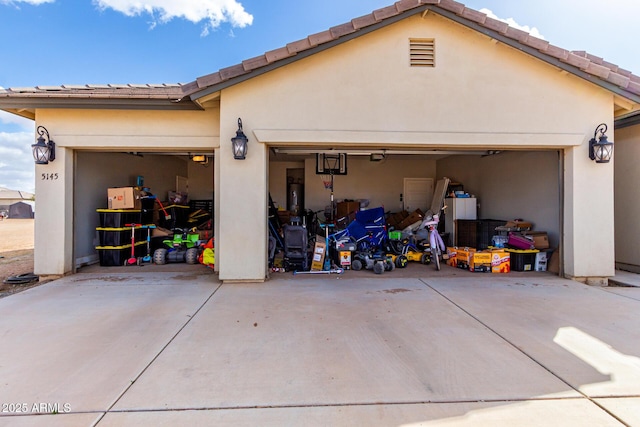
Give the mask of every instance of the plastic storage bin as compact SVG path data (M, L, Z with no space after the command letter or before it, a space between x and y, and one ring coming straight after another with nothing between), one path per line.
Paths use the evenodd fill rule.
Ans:
M131 243L131 227L110 228L99 227L95 229L98 233L100 246L121 246ZM134 231L135 242L138 242L142 240L146 240L146 229L142 229L142 226L137 226Z
M536 254L540 251L534 249L530 250L504 249L510 253L510 267L511 271L534 271L536 258Z
M126 227L126 224L135 223L142 223L141 218L141 210L128 210L106 209L96 209L100 217L100 228L121 228Z
M124 265L125 261L131 257L131 244L126 245L116 246L101 246L95 247L99 255L99 261L101 266L120 266ZM141 257L146 255L146 241L135 243L134 256L137 257Z
M160 226L167 229L172 230L176 228L188 228L189 226L188 222L190 210L191 210L190 206L178 205L171 205L167 206L164 206L164 211L160 208L159 213ZM169 217L169 218L165 215L165 211ZM191 226L197 225L195 224Z

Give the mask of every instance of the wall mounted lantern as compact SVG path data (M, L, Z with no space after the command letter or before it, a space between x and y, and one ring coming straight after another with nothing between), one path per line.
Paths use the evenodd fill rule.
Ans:
M238 129L235 137L231 139L234 159L239 160L245 160L247 152L247 147L248 139L244 133L242 127L242 122L241 118L238 118Z
M35 164L47 164L51 161L55 161L55 143L52 141L46 128L42 126L38 126L36 132L40 135L37 139L37 143L31 145L35 162ZM44 139L46 134L46 140Z
M595 160L596 163L607 163L611 160L613 152L613 142L609 142L605 133L608 129L606 124L602 123L595 129L594 136L589 142L589 156L591 160ZM596 140L599 133L600 137Z

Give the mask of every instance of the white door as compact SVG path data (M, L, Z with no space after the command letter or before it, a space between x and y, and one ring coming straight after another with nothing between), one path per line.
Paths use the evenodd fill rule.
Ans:
M434 189L434 180L431 178L404 178L403 195L404 211L412 212L419 208L423 212L427 211L431 205Z

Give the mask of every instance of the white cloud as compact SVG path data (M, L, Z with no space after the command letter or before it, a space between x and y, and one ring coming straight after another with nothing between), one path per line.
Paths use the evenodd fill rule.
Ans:
M13 5L17 5L21 3L24 3L34 5L38 5L48 3L52 3L56 0L0 0L0 4Z
M526 32L537 38L544 40L544 36L540 34L539 30L535 27L530 27L526 25L521 25L516 22L513 18L509 18L505 19L497 17L491 10L484 8L479 10L481 12L485 14L489 17L498 20L507 24L512 27Z
M166 23L175 18L182 18L198 24L204 20L203 36L208 35L210 31L215 29L223 23L227 22L233 26L242 28L253 23L253 16L245 11L243 5L236 0L130 0L92 0L102 10L110 8L130 17L145 14L152 16L151 28L155 27L157 13L159 23Z
M0 157L2 160L2 165L0 168L0 187L5 187L14 190L34 192L35 188L35 172L34 163L31 151L31 144L35 143L34 136L34 131L30 132L0 132Z
M4 124L8 124L17 125L21 129L25 131L34 131L34 123L32 120L13 114L0 110L0 123Z

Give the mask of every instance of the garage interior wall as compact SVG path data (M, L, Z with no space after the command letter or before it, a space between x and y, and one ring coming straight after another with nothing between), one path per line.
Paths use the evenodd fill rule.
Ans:
M99 216L95 209L107 208L107 189L111 187L119 187L134 186L138 175L144 176L144 185L150 188L151 192L166 201L167 192L175 189L176 181L176 175L183 176L188 176L188 160L174 156L145 154L141 157L122 153L90 152L78 151L76 157L76 172L74 198L74 256L76 260L96 255L95 247L97 243L95 228L99 226Z
M383 206L385 210L394 212L402 210L402 203L400 198L403 191L404 178L435 178L436 164L432 157L420 155L403 155L387 156L383 161L370 161L369 156L349 155L347 162L347 175L341 176L334 176L334 201L369 199L369 207ZM330 203L330 190L324 188L320 175L315 175L316 163L315 156L311 156L300 162L274 160L270 161L270 191L275 205L286 209L287 186L286 173L287 168L305 167L305 208L317 211L325 208Z
M188 162L188 175L189 195L190 200L213 200L214 161L210 157L208 163L205 165L191 161Z
M464 185L465 191L476 196L478 200L478 219L488 219L509 220L521 218L534 224L533 230L547 231L551 247L557 248L560 242L560 210L559 155L557 151L541 151L539 152L503 152L499 154L485 157L473 156L453 156L437 161L437 174L439 179L445 176Z
M640 210L640 201L637 196L637 187L640 180L640 170L638 166L640 159L640 124L620 129L616 129L615 136L614 160L615 164L614 173L615 221L615 259L617 267L624 270L640 273L640 232L640 222L637 215ZM602 218L602 220L610 221L612 219Z

